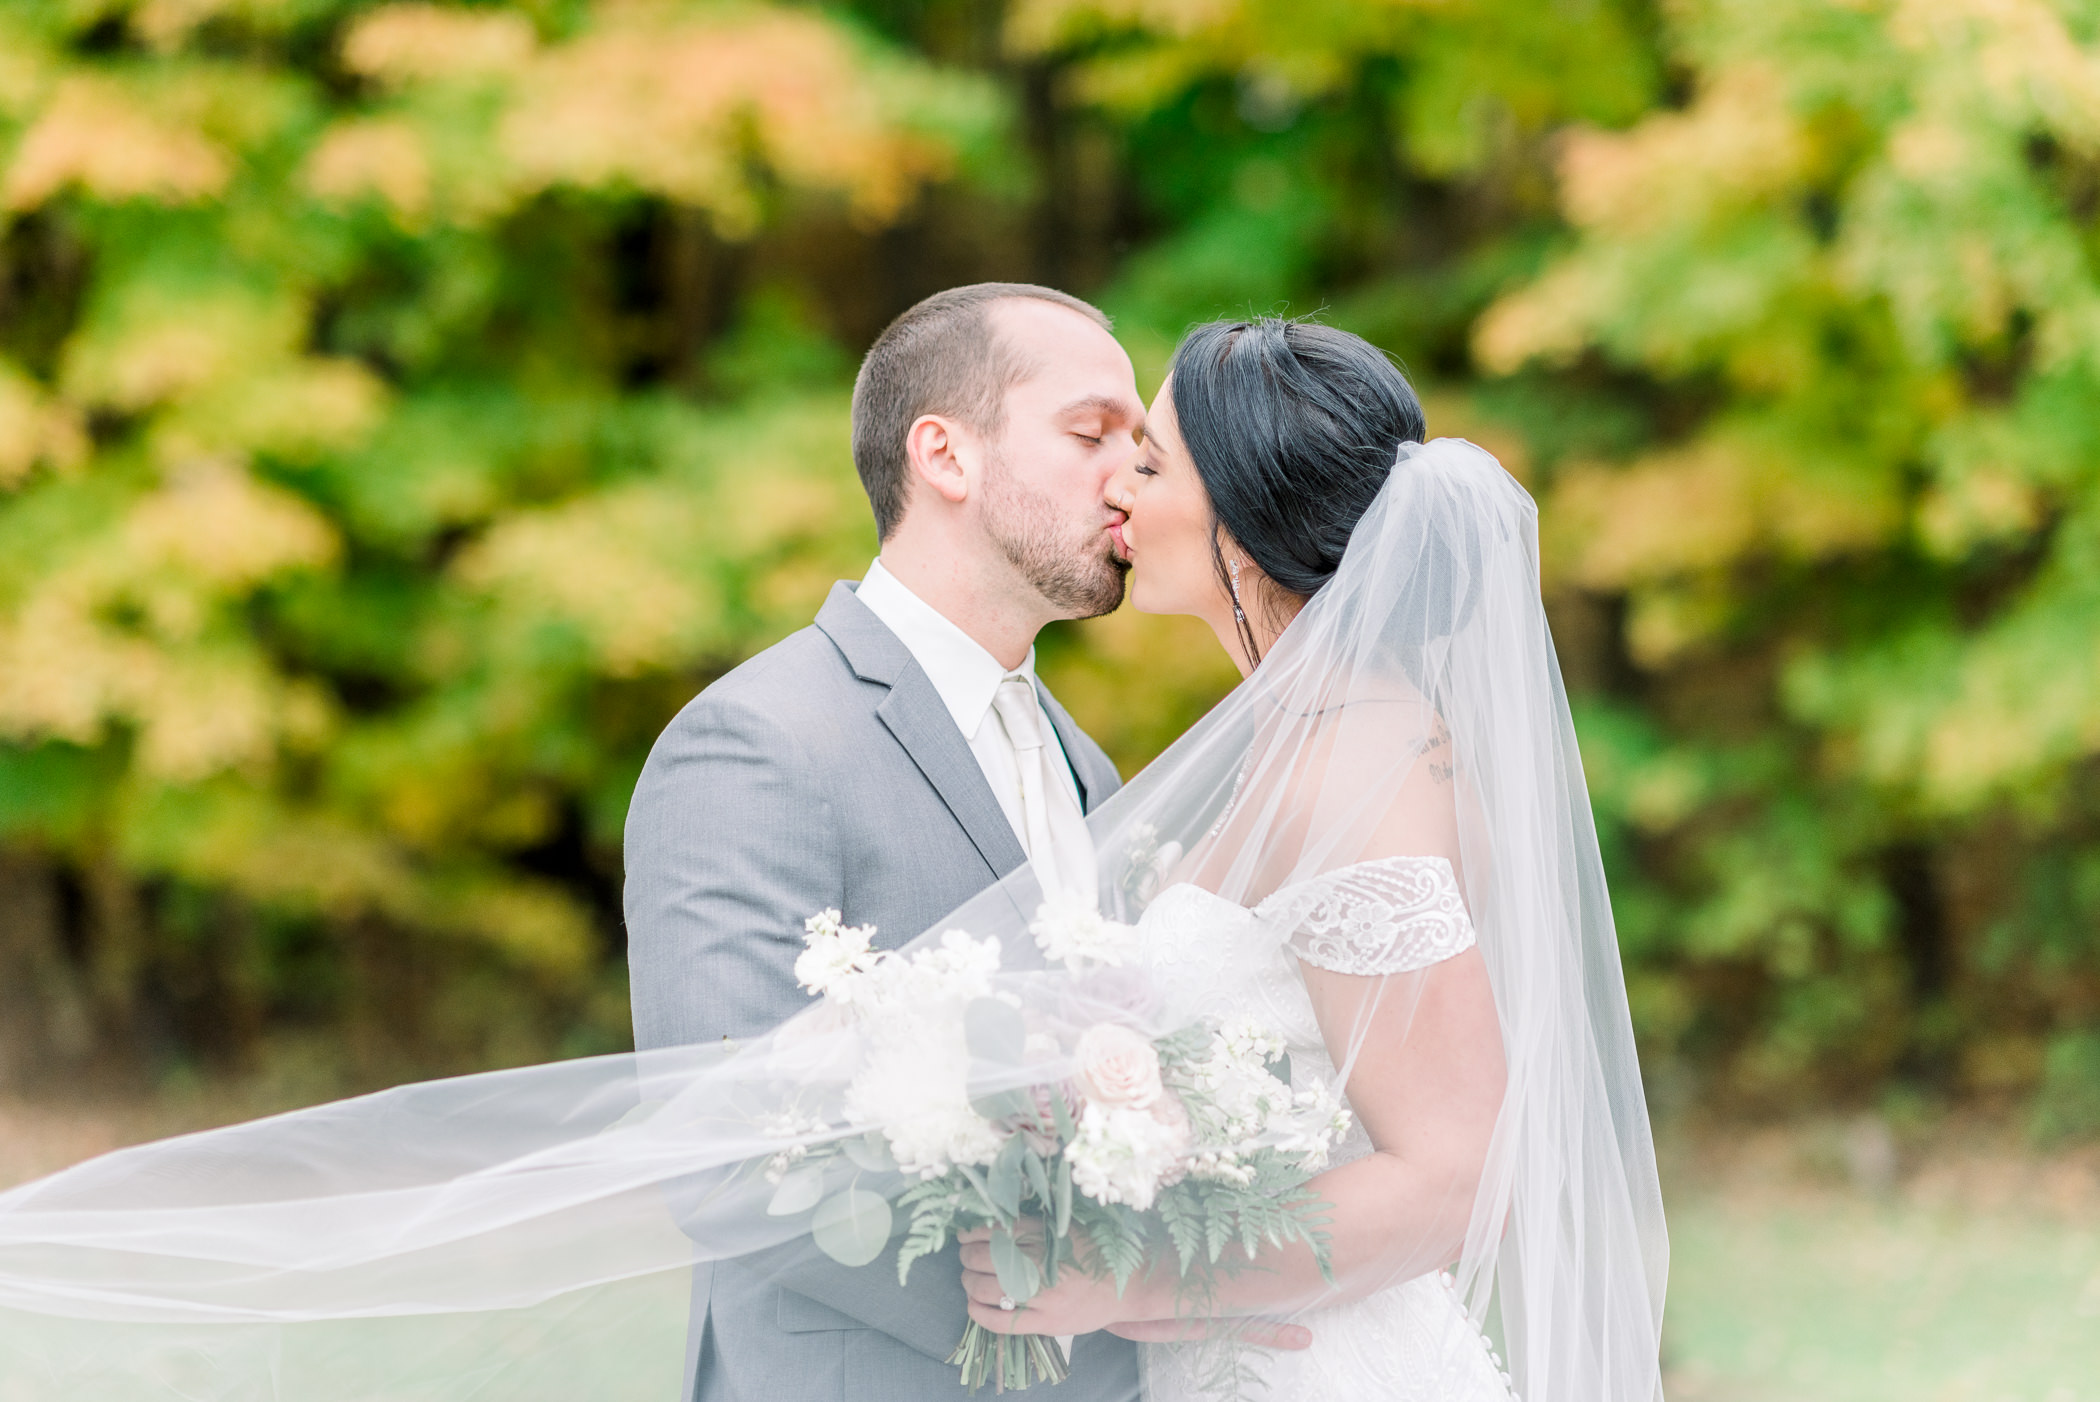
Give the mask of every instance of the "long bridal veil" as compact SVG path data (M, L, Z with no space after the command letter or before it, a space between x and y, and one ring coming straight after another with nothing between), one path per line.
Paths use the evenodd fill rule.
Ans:
M869 1095L867 1072L889 1049L823 1003L751 1043L582 1060L423 1084L112 1154L0 1195L0 1400L663 1397L679 1385L688 1268L707 1259L767 1260L810 1234L816 1198L848 1188L894 1200L911 1182L880 1135L902 1116L951 1127L920 1150L967 1159L970 1121L999 1092L1068 1078L1073 1030L1111 1019L1159 1035L1180 1012L1165 971L1052 963L1033 936L1044 898L1025 867L902 948L936 962L950 929L998 940L999 969L982 977L1039 1035L1007 1062L957 1047L918 1047L908 1095ZM1660 1395L1658 1350L1666 1255L1661 1203L1615 936L1567 704L1539 597L1535 512L1528 496L1485 452L1455 439L1405 447L1332 581L1297 617L1248 680L1089 820L1100 861L1095 903L1106 918L1135 922L1162 889L1187 881L1264 915L1283 959L1310 912L1275 894L1381 856L1446 856L1458 876L1493 995L1506 1080L1479 1180L1412 1190L1451 1198L1405 1220L1463 1222L1442 1262L1405 1239L1315 1297L1274 1303L1286 1315L1447 1263L1462 1302L1504 1347L1517 1394L1528 1402L1642 1402ZM1353 1025L1324 1029L1344 1094L1363 1057L1406 1042L1431 987L1419 972L1364 976ZM804 1200L783 1200L781 1167L834 1140L849 1145Z

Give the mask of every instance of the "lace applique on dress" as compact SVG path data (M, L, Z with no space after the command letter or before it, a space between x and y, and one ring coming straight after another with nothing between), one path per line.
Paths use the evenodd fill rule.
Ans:
M1289 932L1288 943L1302 961L1330 971L1355 975L1386 975L1416 971L1463 952L1474 945L1476 935L1451 866L1445 858L1432 856L1395 856L1354 864L1278 890L1262 903L1257 913Z

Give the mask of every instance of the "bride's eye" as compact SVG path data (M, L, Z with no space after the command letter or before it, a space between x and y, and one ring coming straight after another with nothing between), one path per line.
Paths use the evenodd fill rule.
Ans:
M1134 469L1137 474L1143 476L1151 476L1158 475L1155 469L1144 463L1141 462L1134 465Z

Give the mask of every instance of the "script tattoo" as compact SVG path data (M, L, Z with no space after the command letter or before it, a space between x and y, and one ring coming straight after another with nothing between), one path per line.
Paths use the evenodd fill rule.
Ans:
M1431 755L1427 767L1432 780L1439 783L1451 783L1455 770L1455 765L1450 755L1450 733L1440 717L1436 721L1433 733L1418 743L1415 752L1418 757ZM1433 756L1431 752L1443 752Z

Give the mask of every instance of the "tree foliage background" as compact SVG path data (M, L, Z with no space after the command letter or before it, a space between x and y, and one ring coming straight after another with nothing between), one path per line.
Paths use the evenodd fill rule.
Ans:
M1424 391L1433 427L1495 449L1542 501L1549 597L1604 835L1643 1048L1656 1094L1756 1109L1802 1099L1979 1098L2026 1106L2047 1135L2100 1129L2100 2L2071 0L869 0L827 5L645 0L0 0L0 1078L306 1064L344 1082L616 1047L625 1035L617 844L628 791L657 729L706 681L808 620L832 579L858 573L874 543L846 452L846 394L857 355L890 316L941 285L999 276L1065 285L1109 309L1149 388L1186 324L1247 309L1321 313L1399 355ZM1045 672L1129 772L1199 714L1231 680L1205 633L1124 614L1047 638Z

